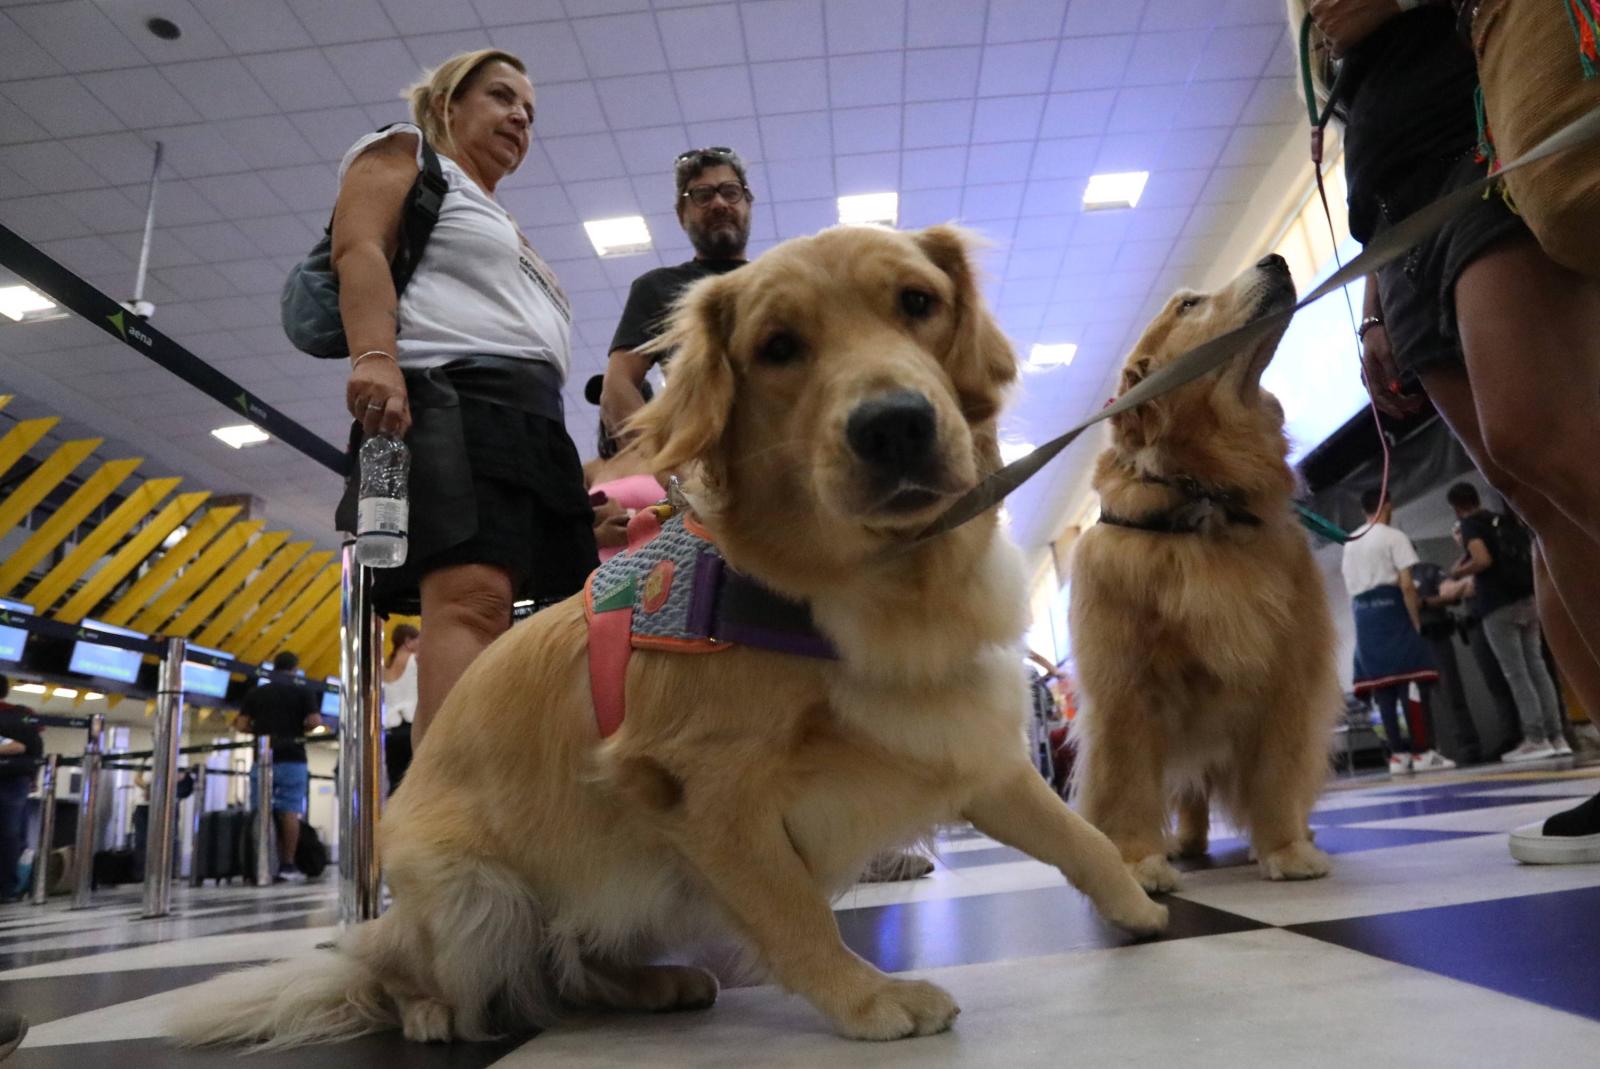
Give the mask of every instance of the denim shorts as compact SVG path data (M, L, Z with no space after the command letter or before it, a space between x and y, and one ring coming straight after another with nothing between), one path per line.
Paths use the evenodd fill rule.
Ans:
M272 798L272 811L294 813L304 816L307 810L309 783L309 771L307 763L285 763L273 765ZM259 779L252 774L251 783L252 809L259 805Z

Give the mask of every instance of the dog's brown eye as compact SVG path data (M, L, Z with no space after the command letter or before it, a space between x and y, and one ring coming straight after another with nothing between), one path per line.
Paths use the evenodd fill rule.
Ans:
M914 289L905 289L900 292L900 305L905 314L914 319L922 319L928 317L935 307L936 299L933 295L925 291Z
M1194 296L1183 298L1178 307L1179 314L1189 311L1203 302L1204 297Z
M757 359L764 364L779 366L793 362L801 355L802 347L798 338L790 332L782 331L771 336L758 350Z

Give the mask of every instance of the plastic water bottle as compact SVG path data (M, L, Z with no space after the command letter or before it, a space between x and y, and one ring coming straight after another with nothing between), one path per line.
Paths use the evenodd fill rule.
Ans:
M359 452L360 490L358 502L355 558L360 564L375 568L397 567L406 561L408 542L408 505L409 450L402 441L390 434L385 433L366 438Z

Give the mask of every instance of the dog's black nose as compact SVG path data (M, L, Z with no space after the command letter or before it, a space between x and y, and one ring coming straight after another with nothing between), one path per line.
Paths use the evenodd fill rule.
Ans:
M1256 267L1263 270L1287 274L1289 269L1287 262L1283 257L1277 254L1270 254L1258 262Z
M936 417L933 407L922 394L903 389L861 402L849 417L846 430L848 442L859 457L887 476L899 477L915 473L924 468L932 455L936 436Z

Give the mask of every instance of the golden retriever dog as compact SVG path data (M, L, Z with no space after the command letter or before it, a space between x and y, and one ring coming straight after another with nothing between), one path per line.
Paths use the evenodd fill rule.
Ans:
M1078 794L1083 815L1109 836L1140 883L1150 892L1174 890L1179 877L1167 857L1206 853L1210 803L1216 802L1247 836L1264 877L1308 880L1329 872L1329 858L1310 841L1307 818L1325 779L1331 730L1342 701L1335 668L1333 628L1322 582L1291 504L1296 481L1288 465L1282 408L1259 383L1282 335L1282 328L1242 348L1219 369L1112 420L1111 445L1098 459L1093 484L1101 498L1102 518L1078 540L1073 555L1070 622L1082 693ZM1125 391L1187 350L1294 302L1294 287L1284 260L1271 255L1217 294L1179 293L1161 311L1128 358L1120 386ZM1168 837L1169 814L1176 812L1176 834Z
M600 738L587 670L585 607L577 597L525 620L484 651L449 695L380 825L380 851L394 903L382 917L348 931L334 952L236 974L205 995L174 1029L187 1042L305 1043L398 1026L413 1040L479 1039L547 1023L560 1008L660 1011L708 1008L719 990L712 973L680 962L706 933L726 933L752 950L779 983L809 1000L843 1036L884 1041L948 1029L959 1008L937 985L883 974L843 945L830 904L876 852L959 820L1055 866L1112 921L1138 934L1162 930L1167 914L1129 875L1109 840L1068 809L1031 766L1021 741L1026 704L1020 645L1026 606L1020 556L999 531L994 510L939 538L914 538L950 502L1000 466L994 422L1016 358L982 305L962 232L938 227L911 234L848 227L785 243L738 271L699 282L682 300L665 343L677 347L668 386L636 422L658 470L695 469L694 510L734 568L807 605L838 659L808 658L738 646L707 655L636 650L626 670L627 716L616 734Z

